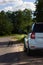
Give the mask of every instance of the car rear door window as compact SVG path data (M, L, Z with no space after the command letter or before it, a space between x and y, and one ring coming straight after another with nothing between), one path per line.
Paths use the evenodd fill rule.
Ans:
M33 30L33 32L39 32L40 33L41 32L42 34L43 30L43 24L35 24Z

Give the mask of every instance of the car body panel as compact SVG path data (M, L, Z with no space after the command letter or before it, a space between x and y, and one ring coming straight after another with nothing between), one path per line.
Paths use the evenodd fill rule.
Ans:
M43 49L43 31L42 33L40 32L36 32L35 35L35 39L31 39L31 36L32 32L28 34L28 36L27 40L25 44L26 44L26 47L27 49L29 44L29 48L32 50L37 49ZM34 27L34 23L32 26L32 31Z

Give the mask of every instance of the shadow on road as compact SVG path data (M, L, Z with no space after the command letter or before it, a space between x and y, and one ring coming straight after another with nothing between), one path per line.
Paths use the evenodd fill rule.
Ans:
M24 65L23 64L26 65L30 62L35 62L33 61L41 60L41 62L43 58L43 54L39 54L35 53L37 54L34 53L34 55L27 56L26 53L22 52L16 52L14 53L9 53L2 55L0 55L0 63L7 63L10 65L14 63L20 63L18 64L20 65ZM21 64L20 64L21 62L23 63ZM11 64L9 64L9 63L10 63Z
M5 47L8 46L6 47L12 46L16 44L19 44L20 43L21 45L22 41L21 43L17 40L18 41L12 41L0 42L0 47Z
M19 61L19 53L15 52L17 53L8 53L0 56L0 63L11 63Z
M24 52L17 52L13 53L9 53L2 55L0 55L0 63L13 63L18 62L23 59L24 55Z

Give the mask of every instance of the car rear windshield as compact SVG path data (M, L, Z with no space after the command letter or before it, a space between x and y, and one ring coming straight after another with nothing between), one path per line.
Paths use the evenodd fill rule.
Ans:
M42 34L43 30L43 24L35 24L33 30L33 32L39 32L40 33L41 32Z

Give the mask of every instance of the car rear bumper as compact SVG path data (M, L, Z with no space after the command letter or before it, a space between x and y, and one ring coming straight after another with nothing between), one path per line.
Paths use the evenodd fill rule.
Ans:
M41 51L43 51L43 48L30 48L30 50Z

